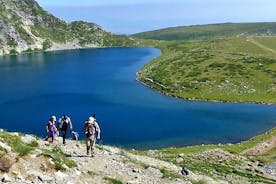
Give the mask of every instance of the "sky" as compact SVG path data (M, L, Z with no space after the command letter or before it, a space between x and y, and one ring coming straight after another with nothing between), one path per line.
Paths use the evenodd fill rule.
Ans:
M275 11L276 7L276 0L78 0L37 0L38 3L46 10L56 16L68 22L80 20L97 23L107 31L119 34L131 34L146 31L169 27L204 24L231 22L276 22L276 15Z

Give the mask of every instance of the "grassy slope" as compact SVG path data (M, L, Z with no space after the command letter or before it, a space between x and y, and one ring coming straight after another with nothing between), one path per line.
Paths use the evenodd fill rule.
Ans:
M212 100L225 101L240 101L255 102L276 103L276 86L275 82L276 74L276 62L274 49L276 52L276 37L231 37L233 38L216 39L200 41L172 41L168 42L164 41L146 41L141 44L148 45L152 45L161 49L163 55L149 63L139 72L139 80L156 89L166 94L183 98ZM153 79L153 82L147 78Z
M255 146L259 143L270 139L271 137L276 136L276 127L266 133L252 138L252 139L237 144L221 145L200 145L178 148L168 148L160 150L155 150L153 157L168 161L178 165L182 167L186 167L187 169L196 173L209 176L216 179L222 179L231 182L235 180L239 180L244 179L248 181L253 183L257 182L268 183L275 183L275 180L266 177L262 169L264 165L272 163L276 161L276 152L275 148L269 151L264 154L256 156L250 155L243 155L242 152ZM147 151L135 151L136 154L147 154ZM183 158L182 161L176 161L176 158Z
M170 154L177 155L181 153L189 154L198 153L211 149L214 149L219 148L232 153L237 154L241 154L242 152L255 146L259 143L269 139L274 136L276 136L276 128L274 128L269 131L265 133L254 137L249 140L241 142L241 143L225 145L201 145L191 146L179 148L166 148L159 151L166 154ZM274 160L274 162L276 158L273 158L273 160L270 160L270 162ZM274 152L272 151L270 152L272 153ZM268 155L269 153L269 152L267 153Z
M167 28L163 29L145 32L132 35L138 38L146 39L165 40L191 40L206 39L222 37L229 37L243 34L244 35L276 35L276 23L224 23L222 24L213 24L203 25L187 26Z

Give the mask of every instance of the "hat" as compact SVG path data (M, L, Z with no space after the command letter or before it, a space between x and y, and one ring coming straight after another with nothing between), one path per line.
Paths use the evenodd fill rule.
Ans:
M52 121L53 120L56 120L56 116L51 116Z
M95 121L95 118L93 117L89 117L88 121L91 123Z

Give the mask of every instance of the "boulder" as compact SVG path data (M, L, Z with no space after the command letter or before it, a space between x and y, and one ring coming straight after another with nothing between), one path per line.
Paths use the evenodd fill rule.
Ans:
M21 137L22 142L26 144L30 144L34 142L35 140L36 142L36 138L30 135L25 135Z
M148 150L147 152L147 156L152 157L154 157L156 153L155 152L154 150Z
M7 152L11 152L12 148L11 150L11 147L2 142L0 142L0 147L1 147L7 151Z
M163 175L159 169L152 167L150 167L146 169L146 172L154 177L161 178L163 177Z
M61 172L62 171L57 171L55 174L56 177L59 178L64 178L68 177L68 175Z
M5 172L9 172L9 170L12 166L14 162L13 161L9 156L6 155L0 158L0 171Z
M179 157L177 158L176 159L176 163L180 163L184 161L183 158Z
M1 180L3 183L10 182L11 182L11 178L5 173L2 177Z
M43 182L48 182L48 183L53 181L54 179L54 178L48 175L46 175L42 173L41 172L38 176L38 179Z

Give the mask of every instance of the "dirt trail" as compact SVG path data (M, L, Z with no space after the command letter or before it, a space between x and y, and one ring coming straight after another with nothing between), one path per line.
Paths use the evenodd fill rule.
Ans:
M84 144L80 144L73 141L68 141L67 145L61 147L64 152L70 155L73 160L78 164L77 168L83 173L92 173L93 177L89 182L86 177L75 177L74 180L76 182L82 180L91 183L105 183L105 177L118 179L124 183L135 184L165 184L169 183L174 184L192 184L189 180L198 181L202 180L208 183L213 184L217 184L228 183L220 180L213 180L211 177L195 174L190 171L190 174L187 176L181 176L180 171L181 168L171 163L156 159L145 156L141 156L126 152L118 148L107 146L102 146L95 149L95 156L92 158L86 155L85 146ZM162 168L166 168L167 170L176 174L180 174L178 178L170 178L164 177L160 170Z
M261 155L271 150L276 147L276 136L274 136L269 139L269 140L262 142L258 144L254 147L244 151L242 154L257 155Z
M255 40L251 37L248 37L247 40L248 41L261 48L272 53L276 55L276 51L275 50L264 45Z

